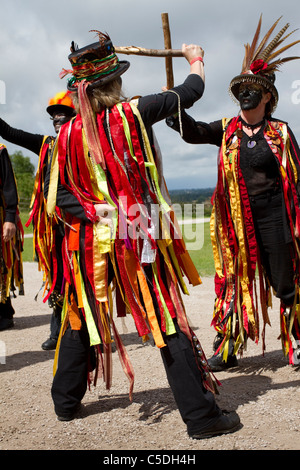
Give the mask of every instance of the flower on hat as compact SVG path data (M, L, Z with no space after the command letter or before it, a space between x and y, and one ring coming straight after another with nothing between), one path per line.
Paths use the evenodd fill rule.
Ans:
M268 64L261 59L257 59L250 65L250 69L253 74L257 74L260 73L268 67Z

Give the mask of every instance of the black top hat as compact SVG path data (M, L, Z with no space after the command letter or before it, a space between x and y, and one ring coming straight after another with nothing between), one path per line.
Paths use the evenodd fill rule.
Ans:
M73 41L71 47L71 53L68 58L72 66L72 71L63 71L73 75L71 79L69 79L67 87L71 91L76 91L81 80L86 80L88 84L88 88L93 88L101 86L113 80L121 75L129 68L130 64L128 61L119 61L118 57L116 56L113 44L108 35L97 31L99 39L99 42L95 42L80 49Z

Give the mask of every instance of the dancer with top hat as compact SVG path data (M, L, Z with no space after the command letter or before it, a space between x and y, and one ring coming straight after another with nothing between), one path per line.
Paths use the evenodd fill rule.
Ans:
M65 291L62 328L56 356L52 394L56 414L60 420L70 420L76 416L89 383L101 373L108 389L111 385L111 343L115 342L123 368L129 380L129 396L133 395L134 373L130 359L118 332L113 314L112 293L113 288L118 317L129 314L133 317L138 334L145 342L151 337L160 351L170 385L189 436L199 439L237 430L241 422L235 412L221 412L215 401L215 379L210 373L202 348L187 319L180 293L188 292L183 276L194 286L201 282L180 235L177 223L169 203L164 179L157 165L159 152L152 125L175 112L179 107L188 108L202 96L204 85L203 50L197 45L182 45L183 54L190 64L190 72L183 84L166 92L129 100L123 97L121 76L129 67L129 61L119 61L109 35L98 32L98 41L80 49L72 42L70 58L71 70L63 70L62 75L72 74L68 84L77 113L76 118L61 128L45 182L45 193L49 215L54 214L56 205L64 211L66 224L63 248ZM74 205L69 196L75 196L79 204Z

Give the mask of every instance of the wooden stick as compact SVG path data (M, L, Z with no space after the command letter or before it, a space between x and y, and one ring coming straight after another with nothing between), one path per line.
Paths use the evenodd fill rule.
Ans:
M165 49L172 49L171 41L171 37L169 24L168 13L162 13L161 16L162 20L162 24L164 37L164 41ZM169 89L173 88L174 84L173 72L172 57L168 55L165 59L165 63L167 80L167 88Z
M115 51L117 54L136 55L154 57L183 57L182 51L178 49L148 49L140 47L134 46L114 46Z

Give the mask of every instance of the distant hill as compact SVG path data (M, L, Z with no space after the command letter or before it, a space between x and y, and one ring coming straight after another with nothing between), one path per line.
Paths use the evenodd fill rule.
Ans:
M170 197L173 204L204 204L204 215L209 216L211 212L212 207L211 202L211 198L214 192L214 188L202 188L200 189L187 189L173 190L169 190Z
M170 197L173 203L189 203L193 202L198 203L203 203L211 199L213 194L214 188L203 188L199 189L187 189L169 190Z

